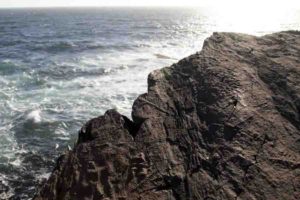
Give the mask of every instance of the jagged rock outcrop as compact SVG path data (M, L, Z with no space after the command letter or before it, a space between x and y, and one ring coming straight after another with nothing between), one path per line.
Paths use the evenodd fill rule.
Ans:
M274 199L299 199L300 193L300 32L290 31L258 37L243 34L225 33L215 33L204 42L202 51L180 61L176 64L153 72L148 76L148 93L141 95L133 104L132 121L113 110L106 111L105 115L91 120L81 129L77 143L73 150L60 157L52 175L36 196L34 200L59 199L83 200L93 199L142 200L169 199L184 200L205 199L247 199L251 200Z

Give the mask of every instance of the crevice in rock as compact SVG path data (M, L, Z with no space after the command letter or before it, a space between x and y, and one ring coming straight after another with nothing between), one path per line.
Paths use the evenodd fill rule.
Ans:
M90 121L82 127L80 131L79 130L78 135L77 144L78 144L93 140L93 138L91 134L92 127L91 126L91 121L93 120Z
M141 121L138 123L132 121L127 117L123 115L122 116L124 120L124 128L127 129L130 134L133 138L135 138L141 126L145 120Z
M181 192L176 189L182 184L182 179L176 176L167 176L165 175L162 177L163 179L164 184L160 185L155 188L156 191L167 190L172 190L172 193L175 199L176 200L181 200L180 193Z
M190 200L191 198L189 182L188 177L187 175L184 179L184 185L186 197L186 200Z
M239 184L240 183L233 179L229 180L228 183L230 183L233 187L233 189L237 196L236 195L236 200L244 191L243 187Z
M260 162L257 160L257 159L259 155L263 149L264 144L267 142L267 137L268 139L267 134L265 134L263 140L259 146L256 151L256 155L255 153L254 158L256 164Z

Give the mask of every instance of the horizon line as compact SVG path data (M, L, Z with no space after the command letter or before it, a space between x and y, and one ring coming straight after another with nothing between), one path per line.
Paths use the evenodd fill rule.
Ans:
M1 7L0 5L0 9L7 8L161 8L159 7L164 8L195 8L208 7L212 7L214 6L201 5L203 6L181 5L174 5L170 6L166 5L150 5L152 6L146 5L136 5L138 6L130 5L112 5L104 6L106 5L100 6L87 5L85 6L81 5L75 6L77 5L67 6L63 6L59 5L61 6L3 6Z

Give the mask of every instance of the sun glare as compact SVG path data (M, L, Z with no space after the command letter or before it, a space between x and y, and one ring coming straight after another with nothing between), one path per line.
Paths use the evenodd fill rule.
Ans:
M216 28L217 29L213 31L221 31L240 32L252 34L264 34L268 32L272 32L281 30L283 25L287 22L298 21L294 19L299 17L299 15L295 15L299 12L291 12L291 9L286 8L274 7L271 9L258 8L253 6L248 7L242 7L238 8L234 7L220 8L213 8L209 10L209 15L214 23Z

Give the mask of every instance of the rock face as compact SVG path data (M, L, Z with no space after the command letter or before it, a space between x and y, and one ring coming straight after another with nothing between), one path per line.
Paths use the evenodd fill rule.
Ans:
M153 72L148 77L148 93L139 96L133 104L132 121L113 110L106 111L105 115L91 120L81 129L77 143L73 149L58 159L57 165L49 179L36 196L35 200L57 199L76 200L102 199L131 200L157 200L232 199L249 199L253 200L272 199L300 199L300 32L290 31L258 37L248 35L228 33L215 33L204 42L202 51L180 61L176 64Z

